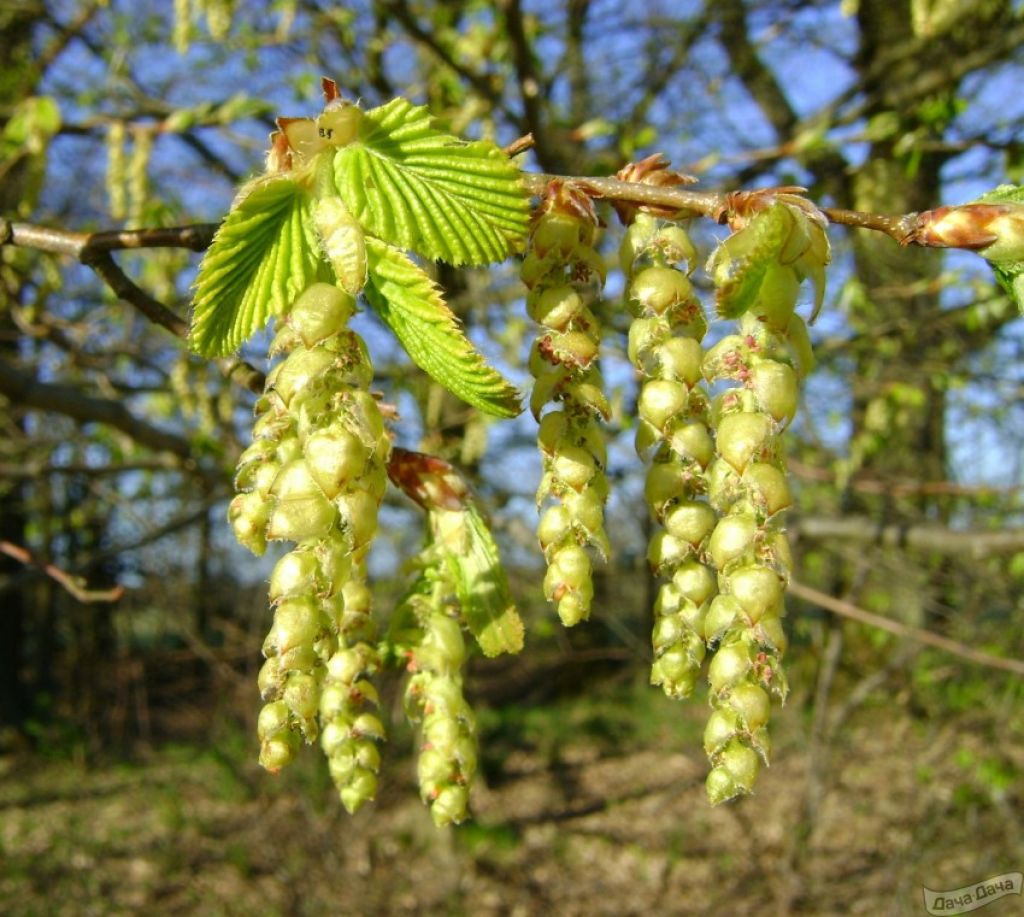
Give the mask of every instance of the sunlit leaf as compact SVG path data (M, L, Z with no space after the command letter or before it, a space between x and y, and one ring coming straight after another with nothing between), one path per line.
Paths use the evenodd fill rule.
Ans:
M521 183L518 170L500 150L486 141L466 142L433 128L427 109L400 98L365 113L361 123L359 140L336 151L334 160L337 189L353 214L368 233L427 258L457 264L481 264L504 259L526 233L530 201Z
M202 262L197 279L190 342L192 349L205 356L222 355L234 351L273 316L284 314L300 293L316 280L329 278L329 273L321 258L311 212L311 200L304 190L287 177L258 182L235 206L224 220Z
M518 392L504 377L488 364L464 334L456 318L443 300L440 289L405 253L376 239L366 239L369 273L365 294L370 303L396 335L414 362L444 387L469 404L493 415L505 417L515 416L521 410Z

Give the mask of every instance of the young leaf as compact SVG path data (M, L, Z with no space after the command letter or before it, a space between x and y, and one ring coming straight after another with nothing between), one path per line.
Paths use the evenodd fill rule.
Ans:
M519 653L523 647L524 627L511 597L505 572L501 564L498 548L486 523L475 506L471 503L461 510L431 509L429 516L435 543L440 549L454 584L464 622L473 634L485 655L491 657L504 653Z
M439 383L469 404L495 416L513 417L521 410L517 390L488 364L463 333L456 318L444 302L439 289L422 269L396 248L371 237L366 237L369 277L364 292L371 305L396 335L414 362Z
M735 233L719 245L708 261L707 269L713 278L716 288L716 308L719 316L726 318L737 318L752 306L759 292L768 264L776 258L786 238L791 220L787 220L788 214L783 205L776 204L756 214L745 228Z
M321 260L311 212L311 197L289 177L260 181L231 210L218 230L201 264L197 278L190 341L193 350L204 356L224 355L235 350L250 336L265 325L271 315L284 314L299 294L315 281L327 277L326 267Z
M517 241L525 237L529 213L529 198L520 181L518 170L499 149L487 141L465 142L434 128L426 109L399 98L363 114L359 140L334 153L335 177L338 191L366 232L433 260L442 260L455 265L481 264L504 259Z

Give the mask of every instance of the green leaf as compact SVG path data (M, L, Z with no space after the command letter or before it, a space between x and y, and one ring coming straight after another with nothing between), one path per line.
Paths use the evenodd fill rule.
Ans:
M518 653L523 649L524 627L511 597L505 572L502 566L497 546L486 523L475 506L471 504L461 510L432 510L429 515L435 543L441 550L456 591L464 621L485 655L491 657L504 653Z
M708 268L716 288L716 309L722 318L737 318L749 309L756 299L769 264L776 260L783 247L792 224L784 205L776 204L756 214L746 227L735 233L720 244L709 259Z
M395 334L414 362L440 384L472 406L495 416L512 417L520 412L519 394L509 382L488 364L463 333L455 316L444 302L440 290L422 269L400 250L367 236L368 282L364 292L369 302Z
M529 198L520 181L518 168L496 147L487 141L466 142L433 128L427 109L398 98L363 115L359 140L338 150L334 155L335 180L341 197L369 234L433 260L442 260L454 265L481 264L504 259L518 241L525 237L529 214Z
M194 351L205 356L223 355L236 350L250 336L265 325L271 316L284 314L301 292L318 279L328 279L330 275L321 259L312 217L310 196L289 177L257 181L226 216L199 268L189 342Z
M976 202L993 203L1024 203L1024 187L1010 184L1004 184L982 195L978 198Z

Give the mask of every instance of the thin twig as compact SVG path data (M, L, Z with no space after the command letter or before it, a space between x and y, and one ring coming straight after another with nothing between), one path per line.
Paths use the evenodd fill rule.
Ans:
M124 587L119 585L106 590L91 590L87 588L84 578L71 574L48 562L38 559L27 549L6 540L0 540L0 552L27 566L36 568L55 581L77 600L83 603L115 603L124 595Z
M790 581L789 592L797 597L813 603L828 611L890 633L926 644L977 664L1010 672L1024 676L1024 661L992 655L972 648L962 643L919 628L913 627L873 613L842 599L837 598L799 582Z

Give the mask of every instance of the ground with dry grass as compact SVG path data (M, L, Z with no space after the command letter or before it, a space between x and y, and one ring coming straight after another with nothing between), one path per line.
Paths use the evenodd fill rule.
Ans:
M272 779L253 765L252 738L220 707L205 742L154 748L128 762L93 766L21 753L0 758L0 911L11 914L673 914L923 914L921 887L953 888L1024 867L1021 775L1024 771L1024 726L1013 686L983 709L946 710L943 716L902 699L890 708L879 695L811 742L812 719L792 703L778 718L775 764L760 779L756 797L711 810L702 796L705 763L698 749L703 710L699 704L671 705L632 676L618 677L588 699L567 699L539 707L511 705L484 713L484 775L474 795L475 821L454 830L436 831L415 795L412 761L402 752L412 738L398 730L391 743L379 802L350 819L337 804L318 755L307 753L293 771ZM1024 907L1016 896L990 905L984 914L1020 913Z

